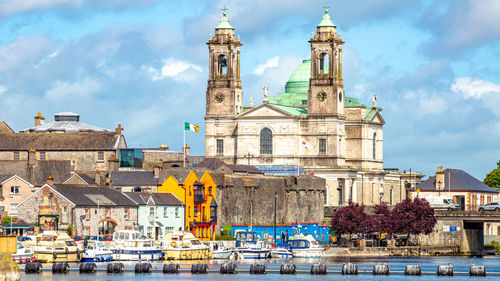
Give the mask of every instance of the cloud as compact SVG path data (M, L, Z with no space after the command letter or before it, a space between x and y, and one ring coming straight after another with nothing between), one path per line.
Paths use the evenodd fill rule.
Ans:
M260 76L264 73L267 69L277 67L279 66L279 62L280 58L279 56L275 56L275 57L268 59L264 64L260 64L255 68L254 73L255 75Z
M151 66L143 66L143 69L147 72L149 76L152 81L156 81L161 80L166 78L170 78L174 79L178 81L191 81L196 78L191 75L183 75L190 70L194 70L196 72L203 72L203 69L199 66L182 60L178 60L170 58L165 60L161 69L157 69Z
M51 88L46 92L45 97L51 100L59 100L64 99L69 97L73 99L76 98L89 97L96 93L100 90L100 84L95 80L89 77L87 77L81 80L73 82L63 81L57 81L53 83Z
M478 99L482 98L484 94L495 92L500 92L500 84L495 84L489 81L482 80L478 79L474 79L469 77L456 78L451 88L451 90L456 93L461 93L467 99L471 98Z
M430 7L426 13L422 14L420 22L432 32L436 36L432 42L427 42L424 48L428 54L439 56L451 56L461 54L470 49L471 51L475 47L500 40L500 16L500 1L494 0L465 0L463 1L452 1L450 5L447 1L437 1Z
M7 89L4 85L0 85L0 96L6 92L7 90Z
M26 37L21 35L7 45L0 45L0 72L12 72L17 69L21 69L38 61L53 44L48 37L44 36Z
M434 96L426 97L428 96L424 96L419 98L418 113L420 115L427 115L431 114L434 115L438 115L442 113L446 110L447 103L445 99L439 96Z
M21 0L23 1L17 0L4 0L0 5L0 14L7 15L15 14L16 13L37 10L44 10L56 6L64 4L70 4L77 5L81 4L81 0Z

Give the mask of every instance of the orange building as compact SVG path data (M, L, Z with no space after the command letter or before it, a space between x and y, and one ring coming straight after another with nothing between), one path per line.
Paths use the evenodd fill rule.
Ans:
M185 204L185 230L191 232L199 239L203 241L214 240L215 227L217 223L216 183L208 171L205 171L200 180L195 171L191 170L184 179L180 177L178 171L170 173L166 171L159 172L164 175L165 180L158 186L158 192L172 193Z

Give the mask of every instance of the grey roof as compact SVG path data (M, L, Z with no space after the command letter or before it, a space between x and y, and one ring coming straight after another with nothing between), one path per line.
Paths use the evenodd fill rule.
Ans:
M179 168L177 169L161 170L159 174L158 183L161 184L168 178L172 176L180 183L184 182L190 171L189 169Z
M84 123L79 121L80 115L76 113L68 112L62 112L54 115L55 121L32 127L19 131L22 132L52 132L56 131L61 132L111 132L110 130L98 127Z
M0 174L0 183L4 182L3 181L8 179L12 177L13 176L15 175L12 174Z
M31 148L41 151L53 151L51 150L62 151L67 150L74 151L78 151L82 150L87 151L110 150L117 150L120 140L123 136L114 132L78 132L76 133L28 133L0 134L0 150L7 151L17 151L24 150L26 151Z
M445 169L444 172L444 184L445 188L444 191L448 191L448 187L450 187L450 191L470 191L481 192L498 193L498 190L490 187L472 176L466 172L462 170L458 169ZM415 187L423 191L436 191L436 177L432 176ZM451 181L451 185L449 184Z
M36 161L32 169L30 169L27 160L2 160L0 163L0 174L14 174L26 180L35 186L41 186L45 184L48 176L52 176L54 183L62 183L71 176L71 160L44 160Z
M216 170L222 166L226 166L234 172L246 173L253 174L264 174L263 172L258 169L254 166L250 165L240 165L228 164L224 162L221 160L214 158L205 158L205 159L196 165L195 167L205 167L211 170Z
M110 176L112 186L156 186L158 183L158 179L154 177L154 171L113 171Z
M96 206L98 205L102 207L110 206L137 206L137 204L129 198L122 193L112 188L108 187L99 187L83 185L54 185L54 189L61 194L66 198L77 206Z
M181 206L183 205L182 201L181 201L172 194L170 193L159 193L139 192L125 192L124 194L126 195L139 205L146 205L150 197L153 199L156 205L175 206Z

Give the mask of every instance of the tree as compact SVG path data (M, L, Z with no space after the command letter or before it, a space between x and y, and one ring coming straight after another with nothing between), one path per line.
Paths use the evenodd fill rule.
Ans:
M413 201L411 199L407 198L395 206L392 212L392 221L394 233L410 235L408 234L422 234L420 233L428 234L432 232L437 221L436 217L434 215L434 209L430 207L429 203L424 199L415 198Z
M11 218L10 216L6 216L2 218L2 225L6 225L11 223Z
M375 232L382 233L386 233L391 234L394 230L392 219L392 213L389 208L387 202L383 202L378 205L374 205L374 211L369 220L371 224L371 230Z
M72 225L70 225L72 224L68 225L67 232L68 235L73 235L74 230Z
M497 168L493 170L486 175L486 177L483 182L487 185L494 188L500 188L500 161L498 161L497 164Z
M350 201L348 205L340 208L335 211L332 218L331 223L332 228L336 234L349 234L364 233L367 228L368 215L365 213L364 206L357 203Z

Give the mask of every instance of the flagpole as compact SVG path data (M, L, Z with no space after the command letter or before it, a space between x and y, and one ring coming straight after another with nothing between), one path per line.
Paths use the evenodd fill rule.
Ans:
M183 146L182 151L183 149L183 166L185 169L186 152L185 154L186 146L186 137L185 133L186 129L185 128L185 123L186 123L184 120L183 136Z

